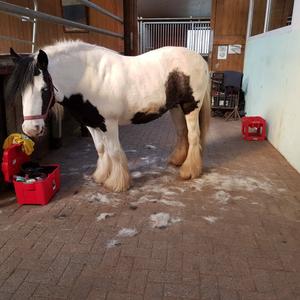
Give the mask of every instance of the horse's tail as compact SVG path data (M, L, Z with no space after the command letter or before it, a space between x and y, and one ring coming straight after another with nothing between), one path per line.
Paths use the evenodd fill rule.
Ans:
M201 143L202 151L203 152L205 144L207 132L209 127L210 122L211 110L211 83L209 78L208 80L207 86L206 90L201 108L199 115L199 119Z

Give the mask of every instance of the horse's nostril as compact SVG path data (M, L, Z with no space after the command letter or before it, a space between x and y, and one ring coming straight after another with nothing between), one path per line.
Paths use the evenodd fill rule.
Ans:
M40 126L38 125L33 126L35 127L35 130L39 132L40 130Z

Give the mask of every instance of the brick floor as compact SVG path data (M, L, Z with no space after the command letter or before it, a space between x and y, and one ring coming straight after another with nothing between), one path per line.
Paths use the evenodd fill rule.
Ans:
M178 179L178 169L166 166L166 159L174 143L174 132L167 115L161 119L147 125L124 127L121 131L121 140L128 157L130 169L135 176L132 187L128 192L120 194L109 193L92 182L89 176L92 172L96 161L96 155L90 138L70 137L63 148L53 152L47 157L48 161L62 163L62 189L48 206L18 206L12 193L0 195L0 299L165 299L230 299L264 299L285 300L300 299L300 176L268 142L245 142L240 137L240 122L228 122L214 117L212 121L205 158L205 169L202 179L185 182ZM176 220L164 229L152 228L149 218L152 213L166 212ZM136 228L137 234L131 237L121 237L117 235L121 228ZM116 215L102 221L97 221L97 216L104 212L111 212Z

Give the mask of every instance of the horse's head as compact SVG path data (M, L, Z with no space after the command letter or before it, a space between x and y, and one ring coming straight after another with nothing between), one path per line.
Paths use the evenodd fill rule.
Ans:
M24 133L31 137L37 137L43 135L45 131L45 120L49 110L54 103L54 88L51 77L48 71L48 58L46 53L41 49L37 55L27 56L20 56L11 48L11 55L15 63L15 68L8 83L7 92L8 97L14 99L21 94L22 99L24 120L22 127Z

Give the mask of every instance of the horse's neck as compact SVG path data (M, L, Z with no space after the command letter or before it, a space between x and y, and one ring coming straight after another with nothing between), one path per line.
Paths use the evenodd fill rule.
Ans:
M71 95L71 94L80 92L78 89L80 81L83 75L86 68L83 61L79 57L72 62L71 62L69 57L65 60L62 58L57 59L54 54L52 58L53 59L49 58L49 72L52 78L54 84L57 89L57 93L59 100L63 100L63 97Z
M53 82L57 89L58 100L63 100L64 96L68 97L73 94L80 93L95 98L95 95L101 96L106 89L106 86L110 86L116 84L116 79L112 78L116 72L111 72L112 64L115 68L119 68L118 77L119 81L124 70L124 63L121 57L115 52L100 48L77 52L75 51L69 55L53 54L49 57L49 72L52 76ZM103 80L103 76L105 76L105 80Z

